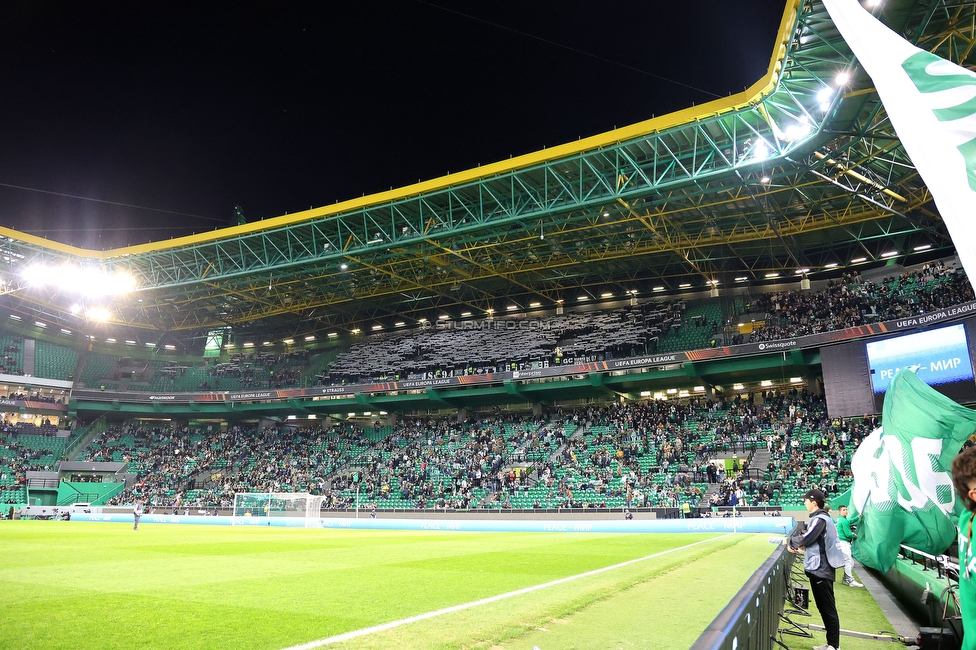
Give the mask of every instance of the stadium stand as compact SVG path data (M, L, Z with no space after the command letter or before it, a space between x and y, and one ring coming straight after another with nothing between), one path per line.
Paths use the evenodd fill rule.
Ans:
M244 427L196 429L114 426L92 439L83 455L86 460L126 462L140 476L137 485L114 498L112 503L127 503L139 495L157 507L227 508L236 492L311 492L327 495L325 508L346 509L367 504L386 509L505 509L667 507L683 509L689 515L707 513L715 506L769 505L799 508L802 492L816 485L830 494L842 493L850 484L850 459L857 442L878 422L871 418L859 423L827 419L823 398L797 392L757 397L757 404L738 396L729 402L694 399L685 403L659 401L586 408L534 417L496 416L460 422L449 419L405 419L395 426L364 428L345 423L320 429L274 426L259 431ZM725 458L734 458L731 472L725 473Z
M78 363L78 353L74 349L40 340L36 340L35 345L35 353L34 376L68 381L72 380Z
M974 297L972 286L963 270L957 270L940 263L933 263L892 278L885 278L880 282L862 281L855 275L829 282L825 290L814 292L792 291L760 294L748 310L767 314L766 326L752 333L752 340L762 341L789 338L861 325L873 322L885 321L972 301Z
M15 375L23 374L24 337L10 334L0 334L0 373Z

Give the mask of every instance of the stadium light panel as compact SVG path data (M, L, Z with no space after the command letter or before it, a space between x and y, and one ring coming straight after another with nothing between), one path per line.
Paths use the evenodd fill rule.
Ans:
M71 331L64 328L61 328L60 331L65 334L69 335L73 333Z
M859 257L851 260L851 263L854 264L861 263L867 261L867 257Z
M442 314L438 317L440 321L441 320L446 320L450 318L451 317L447 314Z
M383 326L379 324L375 325L374 325L370 328L374 331L378 331L383 329Z
M760 138L753 147L752 150L752 158L757 161L761 161L764 160L770 156L770 149L767 143Z
M513 311L518 309L518 306L516 305L508 305L506 308L507 311Z
M653 291L664 291L666 287L662 286L655 286L654 288L653 286Z
M106 342L113 343L117 342L115 338L108 338L107 337Z
M254 347L254 343L252 342L245 342L243 345L243 347Z
M767 278L776 278L780 277L780 273L776 272L769 272L771 273L766 273L764 277Z
M747 276L740 276L735 278L735 281L740 282L749 280Z
M136 341L132 340L125 340L125 344L130 345L136 345Z
M793 141L800 140L808 136L812 130L811 126L808 123L803 122L791 125L786 130L786 135L789 140Z
M601 298L609 298L613 297L613 293L609 292L604 292L602 293L601 294Z
M694 389L695 392L705 392L705 387L703 386L695 386Z
M931 244L923 244L925 245L920 245L913 248L913 250L917 252L927 250L933 247L932 246Z
M352 335L353 334L358 334L362 331L358 328L355 328L351 330Z
M835 77L835 82L838 87L846 86L850 81L850 74L846 72L840 72Z
M313 341L315 340L315 336L314 335L311 335L304 337L304 340L307 341Z
M34 325L38 327L45 328L47 327L47 324L39 321L35 321L34 324Z
M326 335L330 338L334 338L338 336L338 333L336 332L330 332Z
M148 342L144 344L146 347L154 347L154 344L150 342ZM229 347L233 347L232 343L227 346L225 346L225 348Z
M170 350L175 350L176 348L176 346L171 344L168 344L164 346L165 349Z
M262 345L267 346L271 345L273 344L269 341L266 341L262 343L264 344Z
M692 284L688 283L681 283L680 285L679 283L679 288L690 288Z
M294 343L294 340L289 338L282 341L284 344L289 345L290 345Z
M640 394L641 397L649 397L652 395L651 391L641 391Z
M802 377L791 377L790 379L790 383L794 383L794 384L798 383L802 383L803 379Z
M670 388L666 391L668 395L672 394L676 394L678 393L678 389L672 388Z
M590 297L588 295L584 294L578 296L578 301L584 301L589 300Z
M772 385L772 381L770 380L762 380L759 384L763 387L771 387Z
M733 389L736 390L742 390L744 389L744 385L740 383L734 383L733 385Z
M107 309L100 307L93 307L87 311L86 315L89 320L100 322L105 322L109 320L110 314Z
M887 251L889 252L882 253L881 257L883 258L887 258L896 256L900 253L897 251Z
M397 327L401 327L405 326L405 322L403 321L399 321L395 323L396 328Z
M539 302L533 302L529 304L530 308L536 308L541 307L541 303Z
M838 265L838 263L834 262L832 262L825 265L825 268L836 268Z
M823 102L828 102L832 98L834 94L834 90L827 85L818 92L817 97L818 101Z
M53 287L60 291L79 294L88 297L100 297L124 294L136 288L136 280L130 275L121 271L111 272L99 267L64 264L55 267L37 264L26 268L23 273L24 278L31 287Z

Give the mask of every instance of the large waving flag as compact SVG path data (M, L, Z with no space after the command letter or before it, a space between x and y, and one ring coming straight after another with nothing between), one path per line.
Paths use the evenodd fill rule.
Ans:
M883 410L883 427L876 430L861 442L852 460L854 479L849 506L852 516L861 516L853 551L854 557L868 566L886 573L895 561L901 544L932 554L942 554L957 537L955 522L963 509L954 492L950 471L951 463L963 444L976 429L976 413L952 401L927 385L909 368L897 372L886 393Z
M930 53L915 47L877 20L854 0L823 0L831 18L861 64L873 81L890 119L902 143L932 195L971 282L976 278L976 138L976 74Z

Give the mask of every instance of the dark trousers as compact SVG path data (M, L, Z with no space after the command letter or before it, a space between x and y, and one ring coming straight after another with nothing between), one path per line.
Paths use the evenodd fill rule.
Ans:
M827 643L835 648L839 647L840 628L833 588L834 581L828 579L817 577L807 573L811 586L811 590L817 607L822 617L825 630Z

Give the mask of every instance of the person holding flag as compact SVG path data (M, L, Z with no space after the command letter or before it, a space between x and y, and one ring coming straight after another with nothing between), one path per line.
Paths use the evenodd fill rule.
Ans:
M845 560L844 566L845 572L844 584L850 587L863 587L864 585L856 580L853 575L853 566L854 562L852 554L852 549L851 545L857 536L852 527L852 523L848 517L849 512L847 505L840 505L838 508L838 518L836 524L838 538L838 542L844 554Z
M953 460L951 468L953 484L965 509L959 519L958 533L959 565L959 589L960 611L963 621L963 629L962 650L976 650L976 555L973 550L973 520L976 515L976 447L972 447L962 452Z

